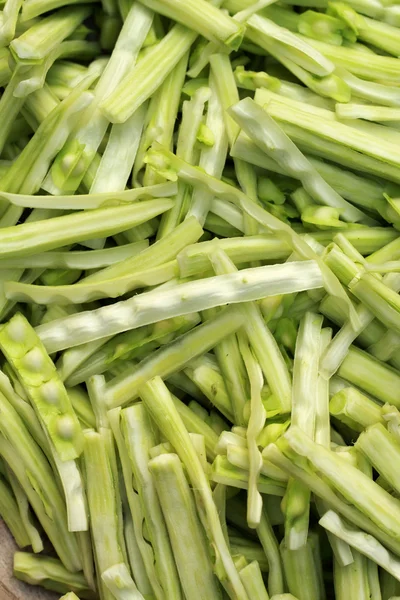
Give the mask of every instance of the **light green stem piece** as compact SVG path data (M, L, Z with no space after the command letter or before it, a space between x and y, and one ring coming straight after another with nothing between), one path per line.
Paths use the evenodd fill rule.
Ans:
M0 246L0 258L19 256L25 256L41 250L48 250L56 248L72 243L115 234L145 222L171 208L173 201L166 199L145 201L125 207L99 209L95 212L83 212L47 219L42 222L28 223L2 229L2 242Z
M269 600L269 596L262 578L262 574L259 565L258 561L254 561L239 571L239 574L243 584L249 597L255 600Z
M189 600L201 599L212 600L221 598L221 591L214 575L211 561L209 555L204 531L196 511L195 502L185 476L180 459L176 454L163 454L149 461L149 468L154 478L158 495L166 522L177 567L185 596Z
M144 4L153 10L183 24L211 41L225 44L232 49L237 50L241 43L244 31L243 27L239 23L217 8L212 3L205 0L143 0Z
M378 542L374 537L348 524L334 511L330 510L319 521L320 525L327 529L348 543L358 551L366 556L371 560L375 562L398 580L400 581L400 564L399 559Z
M100 107L105 116L113 123L124 123L157 89L190 48L197 36L194 32L177 23L159 43L154 46L122 80L107 98L100 103Z
M21 61L37 61L42 59L67 37L71 35L81 22L88 17L91 11L89 6L77 6L72 9L69 7L64 8L45 18L39 20L30 28L20 36L12 41L10 45L11 52Z
M202 522L205 527L210 542L215 545L217 557L217 563L216 567L218 576L228 579L238 600L249 600L233 561L226 542L212 494L209 482L204 472L202 465L192 444L188 433L173 403L170 393L160 378L156 377L141 388L140 393L146 409L164 436L172 443L188 474L192 486L196 491L196 503Z
M29 534L21 517L17 499L14 495L12 490L4 479L0 476L0 515L9 529L18 547L23 548L30 545L31 542Z
M367 396L361 393L358 389L351 387L347 387L334 394L330 399L329 410L331 415L348 426L355 431L362 432L367 427L376 423L385 423L381 411L381 407Z
M224 337L240 328L244 321L234 306L221 312L213 319L209 320L186 333L161 348L155 353L145 358L134 371L130 369L109 383L106 390L107 402L109 407L120 406L137 397L140 387L148 380L158 375L166 377L174 372L181 370L191 359L203 354L212 348Z
M178 599L182 596L179 579L174 560L170 540L153 479L149 470L148 462L150 457L149 450L156 445L156 438L148 415L143 405L139 403L122 411L122 428L134 476L140 499L149 538L153 548L158 581L162 588L165 595Z
M80 594L84 597L90 598L94 598L94 592L89 591L87 583L82 573L72 573L65 568L59 560L54 558L43 555L38 555L22 552L16 552L14 555L13 572L14 576L20 580L33 585L39 585L47 589L64 593L71 590Z
M115 488L120 484L114 478L110 449L113 444L112 436L110 430L102 428L98 433L91 430L85 431L85 438L84 459L92 537L93 541L95 559L98 571L98 583L102 589L102 596L107 600L113 599L113 594L109 592L100 578L101 574L109 568L117 564L124 563L124 553L121 547L118 533L120 528L119 517L120 508L117 504L118 499Z

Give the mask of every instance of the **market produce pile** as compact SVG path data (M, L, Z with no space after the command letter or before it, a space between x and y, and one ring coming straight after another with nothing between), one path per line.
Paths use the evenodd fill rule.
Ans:
M400 598L400 33L400 5L387 0L279 0L132 0L4 0L0 17L0 353L0 513L15 538L14 574L18 579L65 594L65 600L369 600Z

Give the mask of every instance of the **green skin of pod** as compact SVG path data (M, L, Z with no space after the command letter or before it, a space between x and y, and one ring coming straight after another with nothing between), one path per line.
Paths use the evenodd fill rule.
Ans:
M73 460L81 454L83 447L83 438L81 428L64 385L58 375L54 364L48 355L43 345L28 321L20 314L16 314L11 320L0 329L0 348L11 366L15 371L40 420L47 431L62 461Z

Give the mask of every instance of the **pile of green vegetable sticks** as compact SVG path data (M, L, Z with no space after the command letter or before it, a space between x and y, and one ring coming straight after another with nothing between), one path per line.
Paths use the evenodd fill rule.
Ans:
M0 256L0 513L15 539L14 574L18 579L64 594L63 599L140 600L394 600L400 596L400 7L391 0L225 0L4 0L0 14Z

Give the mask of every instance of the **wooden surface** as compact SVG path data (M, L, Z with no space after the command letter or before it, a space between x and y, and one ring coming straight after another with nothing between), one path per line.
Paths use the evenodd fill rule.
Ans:
M15 579L12 575L13 552L17 549L10 534L4 523L0 520L0 600L57 600L59 595L48 592L39 587L29 586Z

